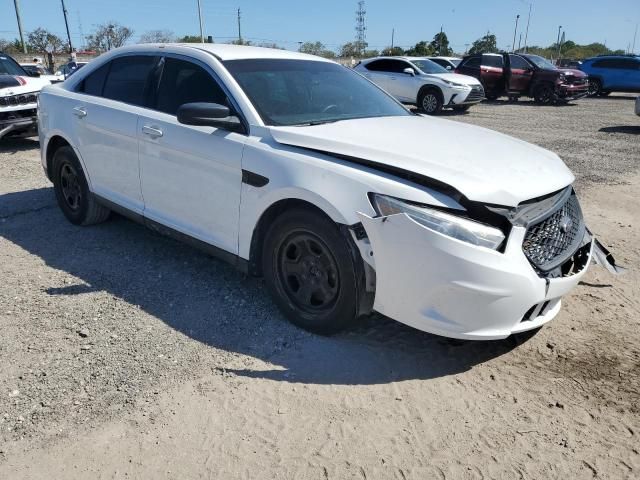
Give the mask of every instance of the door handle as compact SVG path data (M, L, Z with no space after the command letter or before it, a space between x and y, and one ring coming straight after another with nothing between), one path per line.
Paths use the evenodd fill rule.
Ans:
M160 128L153 126L148 125L144 125L142 128L142 132L147 135L151 136L153 138L163 137L163 132Z
M86 107L74 107L72 113L79 118L83 118L87 116L87 112L85 108Z

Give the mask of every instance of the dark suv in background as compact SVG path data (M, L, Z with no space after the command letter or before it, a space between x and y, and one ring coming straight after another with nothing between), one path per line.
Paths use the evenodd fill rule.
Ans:
M602 56L590 58L583 61L579 68L589 76L590 84L590 95L595 96L599 95L604 96L614 91L631 92L640 92L640 56Z
M588 94L588 82L587 75L578 70L568 69L559 69L542 57L535 55L502 53L504 54L476 54L465 57L456 69L456 73L470 75L479 79L484 86L486 98L494 100L501 96L516 98L520 96L530 96L539 104L551 104L560 101L568 101L583 97Z

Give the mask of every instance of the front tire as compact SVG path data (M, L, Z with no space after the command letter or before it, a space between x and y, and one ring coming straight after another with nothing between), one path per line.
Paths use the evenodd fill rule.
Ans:
M588 92L589 96L594 97L601 95L602 91L602 84L600 80L598 79L590 79L589 82L589 87Z
M417 101L417 105L420 110L424 113L428 115L434 115L438 114L442 111L443 105L443 100L441 92L440 92L434 88L430 88L420 92Z
M551 105L557 101L557 97L552 86L548 84L543 84L536 87L534 93L534 99L537 104L542 105Z
M358 319L358 304L362 294L359 290L359 273L363 267L356 262L362 262L359 256L353 255L348 240L340 231L335 223L328 218L309 209L297 208L278 216L267 232L263 246L262 267L267 287L281 311L293 324L312 332L326 335L336 333L352 325Z
M109 216L110 210L98 203L89 189L88 184L80 163L72 148L68 146L62 146L54 154L52 165L53 169L53 179L54 189L58 205L67 219L75 225L90 225L104 222Z

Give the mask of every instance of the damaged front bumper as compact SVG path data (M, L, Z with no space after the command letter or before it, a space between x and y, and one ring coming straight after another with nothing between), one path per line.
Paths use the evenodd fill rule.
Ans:
M0 110L0 139L6 136L32 136L37 134L37 109L35 103L32 108L17 110L4 111Z
M577 268L572 268L570 274L556 278L546 278L537 274L523 253L522 247L526 228L513 226L503 253L477 246L443 235L419 224L403 213L373 218L360 213L360 218L369 242L363 252L363 256L376 272L375 310L391 318L423 331L452 338L479 340L501 339L513 334L537 328L554 318L560 309L562 297L576 286L585 273L592 259L595 243L587 232L581 248L582 257Z

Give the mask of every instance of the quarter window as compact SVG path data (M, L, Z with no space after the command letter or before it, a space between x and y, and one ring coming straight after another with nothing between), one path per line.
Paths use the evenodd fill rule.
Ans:
M166 57L158 90L156 104L156 109L175 116L180 105L193 102L204 102L228 105L226 95L220 86L206 70L192 62Z
M103 97L135 105L143 106L147 103L146 99L149 92L149 78L152 70L157 61L157 57L149 56L124 56L116 59L112 61L103 90Z
M383 59L384 60L378 60L365 64L365 69L372 71L378 71L387 72L391 71L391 61Z

